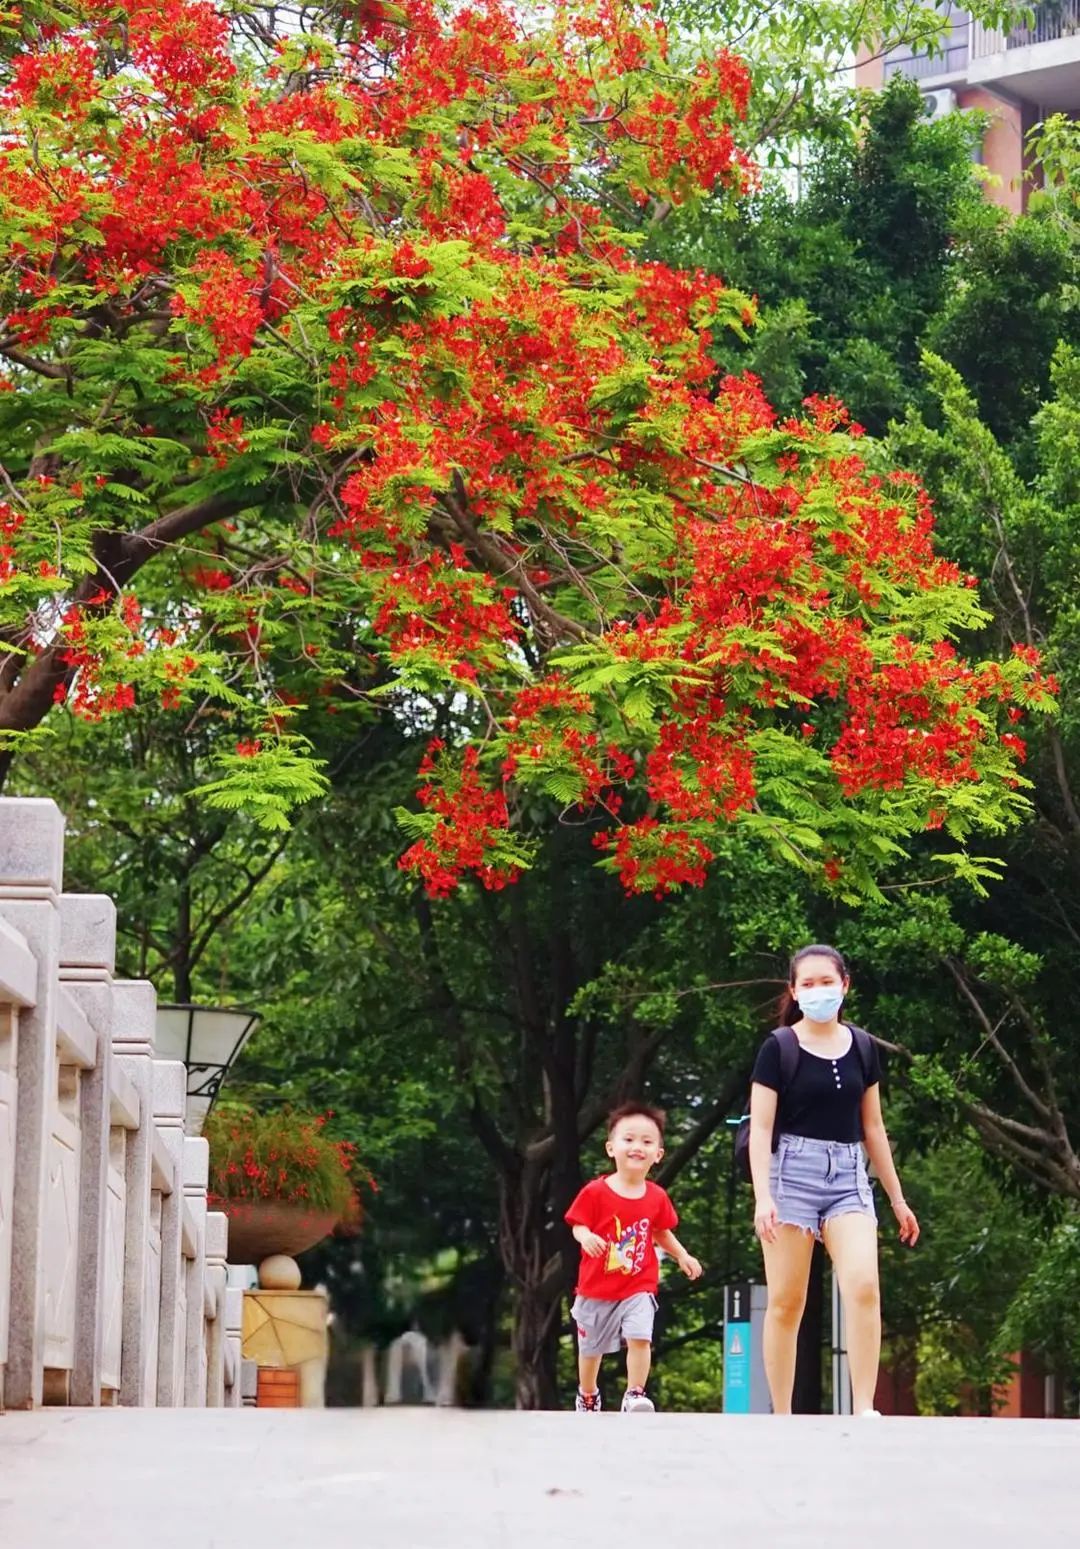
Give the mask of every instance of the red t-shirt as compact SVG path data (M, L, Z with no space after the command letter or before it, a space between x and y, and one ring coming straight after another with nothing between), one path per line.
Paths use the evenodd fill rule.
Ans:
M564 1216L570 1227L582 1225L606 1239L607 1252L593 1259L582 1251L576 1294L614 1302L642 1292L657 1292L659 1265L654 1239L656 1232L675 1228L678 1216L665 1189L647 1180L643 1197L627 1198L610 1187L607 1177L597 1178L584 1186Z

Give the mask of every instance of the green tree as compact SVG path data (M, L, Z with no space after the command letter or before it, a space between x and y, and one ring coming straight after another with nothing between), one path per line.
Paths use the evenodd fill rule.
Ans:
M956 235L965 223L976 231L989 217L971 166L971 153L982 128L977 116L957 114L932 123L925 119L923 99L914 83L895 76L883 92L867 95L855 109L860 133L818 145L801 188L792 191L789 180L767 179L763 192L735 216L695 211L673 218L655 240L655 247L673 262L702 264L755 291L762 305L763 322L750 339L747 358L786 407L795 406L805 391L837 393L876 434L920 392L920 339L940 312L953 281Z

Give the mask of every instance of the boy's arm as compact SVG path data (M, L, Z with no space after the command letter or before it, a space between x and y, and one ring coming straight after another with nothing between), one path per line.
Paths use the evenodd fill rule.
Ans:
M572 1227L572 1235L582 1248L586 1255L592 1258L599 1257L605 1250L607 1245L605 1239L584 1224L577 1224Z
M594 1231L589 1223L594 1215L589 1185L585 1185L581 1190L567 1211L564 1218L571 1229L571 1235L580 1246L584 1254L591 1258L598 1258L605 1252L607 1245L605 1240Z
M698 1279L703 1272L700 1262L689 1253L669 1228L655 1233L655 1244L664 1252L673 1258L682 1272L692 1279Z

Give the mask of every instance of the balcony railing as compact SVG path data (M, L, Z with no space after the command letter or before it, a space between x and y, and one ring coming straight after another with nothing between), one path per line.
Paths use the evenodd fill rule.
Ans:
M950 8L951 31L941 52L930 54L900 46L885 57L884 74L886 80L897 73L915 81L959 74L965 71L970 61L984 59L1029 46L1056 42L1072 36L1080 36L1080 0L1045 0L1034 7L1034 22L1032 26L1018 25L1010 29L988 27L969 17L964 9L956 6Z
M946 13L948 28L939 51L913 50L910 45L902 44L889 51L884 60L884 75L886 79L898 74L916 80L962 73L968 65L970 20L966 7L943 0L939 8Z
M1048 0L1034 7L1034 26L1021 25L1009 30L989 28L973 20L971 24L970 56L975 60L1016 49L1060 40L1080 33L1080 0Z

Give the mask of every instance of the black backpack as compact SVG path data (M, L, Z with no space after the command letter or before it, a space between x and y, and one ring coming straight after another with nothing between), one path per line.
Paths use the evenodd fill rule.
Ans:
M771 1035L780 1044L780 1088L777 1095L777 1110L772 1139L772 1151L777 1151L780 1132L780 1099L794 1077L798 1064L801 1050L797 1036L791 1027L783 1026L772 1031ZM750 1118L748 1113L740 1119L736 1129L734 1144L734 1166L736 1173L747 1181L752 1181L749 1154L750 1130ZM869 1034L852 1024L844 1024L850 1029L861 1066L865 1083L869 1079L872 1057L872 1046Z

